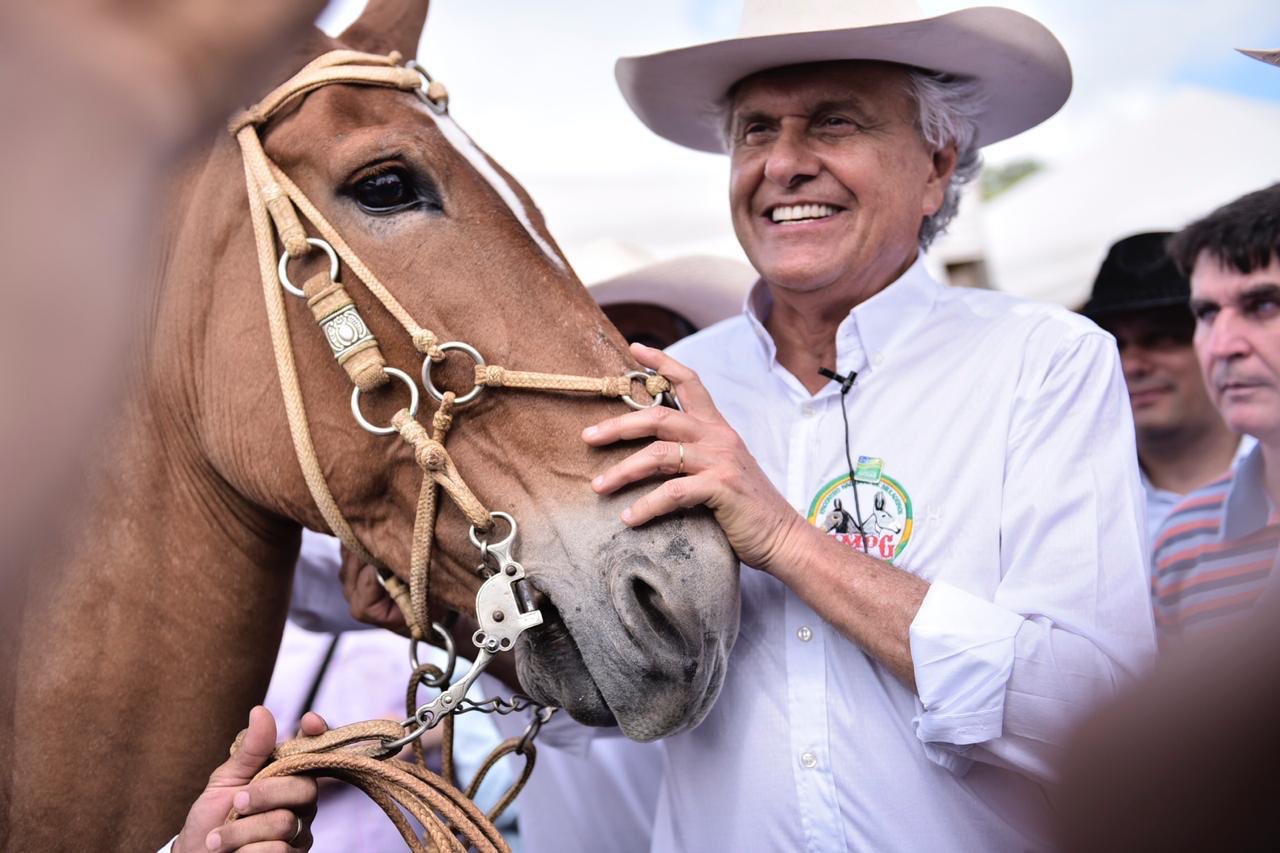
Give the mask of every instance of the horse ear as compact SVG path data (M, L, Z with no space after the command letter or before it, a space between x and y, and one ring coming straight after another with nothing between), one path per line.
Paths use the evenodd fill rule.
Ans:
M340 41L351 48L368 52L385 53L398 50L406 59L415 59L430 0L368 0L366 7L358 19L349 26L339 37Z

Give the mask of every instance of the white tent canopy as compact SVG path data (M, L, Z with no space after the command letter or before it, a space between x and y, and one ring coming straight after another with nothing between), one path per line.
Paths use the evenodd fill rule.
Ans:
M1176 90L1116 124L1103 142L1086 147L1022 182L984 206L983 217L986 257L993 287L1023 296L1075 307L1084 302L1109 244L1139 231L1175 230L1238 196L1280 180L1280 159L1275 142L1280 136L1280 103L1249 99L1220 91L1189 87Z

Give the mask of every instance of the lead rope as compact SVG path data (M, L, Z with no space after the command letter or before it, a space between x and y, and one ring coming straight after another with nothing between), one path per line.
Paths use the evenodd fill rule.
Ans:
M352 554L368 564L377 564L345 519L328 486L312 440L294 358L281 285L307 300L316 320L353 385L352 410L362 426L375 433L397 434L411 446L424 475L414 522L409 587L392 575L383 578L415 641L425 640L429 623L430 569L439 488L451 498L476 531L488 532L493 517L463 480L444 444L456 410L464 403L451 392L437 393L430 379L430 365L442 361L450 348L467 350L476 361L475 389L463 398L469 402L483 388L505 387L562 392L588 392L621 399L636 408L644 408L629 396L633 383L642 381L655 406L671 388L666 378L634 371L622 376L590 377L508 370L485 362L466 344L441 344L433 333L418 324L306 196L265 153L257 128L285 104L322 86L338 83L383 86L418 92L435 112L443 112L448 93L416 66L402 68L398 52L383 56L339 49L319 57L229 125L244 159L248 200L273 347L293 446L309 490L329 528ZM362 789L387 813L412 851L427 851L399 809L403 808L422 825L433 850L464 850L460 838L484 853L510 850L492 822L515 798L531 773L536 755L532 740L547 717L539 711L524 737L503 741L486 760L465 794L455 787L452 757L453 712L461 708L461 701L438 717L425 706L412 710L419 685L448 687L445 675L416 665L408 689L409 721L373 721L341 727L316 738L295 738L277 747L274 760L256 778L304 773L336 776ZM406 374L388 366L376 340L338 277L339 256L403 328L424 357L423 380L439 401L430 436L417 420L417 387ZM390 427L372 427L359 412L359 396L387 384L393 376L409 385L410 405L395 413ZM486 817L471 801L488 771L505 755L514 753L526 757L525 769ZM313 276L300 291L290 286L286 270L288 261L308 254L317 246L330 255L330 273ZM445 722L444 777L427 770L418 736L441 718ZM418 764L385 761L405 741L404 728L416 719L420 726L406 741L413 744ZM308 238L298 211L326 238ZM276 235L284 246L284 256L276 258ZM461 687L463 699L472 673Z

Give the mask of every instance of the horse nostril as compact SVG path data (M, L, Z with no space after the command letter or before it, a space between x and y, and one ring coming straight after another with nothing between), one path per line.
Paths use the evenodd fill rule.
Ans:
M641 612L652 628L660 636L675 638L681 636L678 628L665 607L661 594L651 585L638 575L631 578L631 592Z

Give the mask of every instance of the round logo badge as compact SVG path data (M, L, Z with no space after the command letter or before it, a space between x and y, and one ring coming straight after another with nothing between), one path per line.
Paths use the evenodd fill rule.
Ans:
M881 473L879 463L868 472L867 457L860 457L856 473L857 481L854 485L847 474L830 481L819 490L809 508L808 521L842 542L859 551L866 550L870 555L891 562L905 551L913 532L913 516L911 500L906 492L896 480Z

